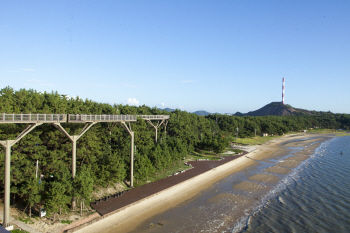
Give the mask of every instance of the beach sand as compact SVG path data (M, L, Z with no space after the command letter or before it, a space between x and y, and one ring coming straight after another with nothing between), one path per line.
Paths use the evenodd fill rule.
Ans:
M183 182L149 197L138 203L120 211L78 231L86 233L93 232L129 232L133 231L138 232L171 232L175 228L165 229L166 225L172 220L164 218L161 224L154 224L154 227L147 228L143 227L154 218L176 207L185 206L199 196L201 192L210 188L217 182L234 173L243 172L249 172L249 168L258 165L261 160L272 165L264 170L264 174L257 174L249 177L248 181L236 182L231 187L244 193L257 193L268 190L270 188L269 184L278 182L280 174L284 175L290 173L292 169L306 159L312 154L315 148L328 137L324 135L296 134L298 135L289 135L276 139L265 144L256 146L258 149L246 155ZM208 203L214 203L219 202L223 197L233 203L237 203L236 211L231 216L224 216L225 220L231 222L241 218L245 207L255 204L254 200L247 198L243 195L236 195L226 193L219 194L207 200ZM278 163L270 160L286 155L291 152L290 147L303 147L303 149L293 156ZM303 139L302 141L293 142L293 141Z
M264 183L275 183L280 179L277 176L269 174L258 174L254 175L248 178L248 180L256 181Z

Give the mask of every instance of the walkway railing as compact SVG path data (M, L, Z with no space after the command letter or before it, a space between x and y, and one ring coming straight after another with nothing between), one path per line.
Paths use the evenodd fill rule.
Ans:
M152 120L158 120L169 119L170 117L170 115L139 115L137 116L143 119L150 120L154 119Z
M65 114L9 114L4 113L0 114L0 123L27 123L46 122L66 122L67 120L67 115Z
M130 121L137 121L137 116L135 115L83 115L69 114L68 121L69 122L73 123L86 122L107 122Z
M0 113L0 123L29 123L44 122L48 123L55 122L63 122L61 123L68 122L74 123L91 122L123 122L121 121L133 122L137 121L137 117L141 118L145 120L166 120L171 117L168 115L95 115L73 114L68 114L68 120L67 118L67 114L12 114Z

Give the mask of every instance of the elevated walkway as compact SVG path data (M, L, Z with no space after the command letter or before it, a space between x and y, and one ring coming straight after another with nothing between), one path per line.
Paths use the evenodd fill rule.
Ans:
M130 186L133 187L133 172L134 150L134 133L131 128L130 122L136 122L138 118L144 119L154 127L156 131L156 136L155 140L157 143L157 129L164 123L166 131L166 125L170 116L168 115L95 115L73 114L13 114L0 113L0 123L20 123L29 124L16 138L15 140L8 140L0 141L0 145L5 148L5 159L4 163L5 165L4 194L4 211L3 226L7 227L10 226L10 178L11 156L11 147L15 144L35 128L45 123L48 123L54 126L72 141L72 177L74 180L76 173L76 144L79 138L80 138L95 124L101 122L111 122L120 123L125 130L131 135L131 146L130 150L131 154L130 167ZM86 123L85 126L78 135L71 135L62 127L61 123ZM75 208L75 197L72 198L72 207ZM154 125L150 120L156 120L158 121L157 125ZM129 126L125 123L128 122Z
M32 124L37 123L46 123L67 122L67 114L7 114L4 113L0 114L0 123L28 123Z
M95 122L136 122L137 120L137 115L84 115L68 114L68 120L67 122L72 123L76 123Z
M170 115L96 115L74 114L10 114L2 113L0 116L0 123L60 123L71 123L102 122L136 122L138 117L148 121L153 120L168 120L170 117Z
M137 116L145 120L168 120L170 117L170 115L139 115Z

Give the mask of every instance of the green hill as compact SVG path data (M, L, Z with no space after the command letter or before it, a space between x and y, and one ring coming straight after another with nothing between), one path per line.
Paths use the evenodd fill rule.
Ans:
M239 112L235 113L235 116L266 116L270 115L279 116L303 115L316 115L325 114L325 112L309 111L309 110L294 108L292 106L283 104L280 102L270 102L272 103L268 104L261 108L257 110L249 112L244 114Z

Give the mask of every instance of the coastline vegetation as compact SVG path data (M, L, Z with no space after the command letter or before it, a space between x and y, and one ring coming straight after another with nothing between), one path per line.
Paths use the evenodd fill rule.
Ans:
M350 122L350 114L333 114L329 113L313 115L297 116L280 116L242 117L217 114L201 116L176 109L172 112L146 106L111 105L106 103L99 103L88 99L84 100L78 97L74 98L69 98L56 92L46 93L40 93L34 90L21 89L17 91L10 87L6 87L0 90L0 113L27 113L108 114L141 115L171 115L165 132L162 126L158 131L158 142L155 143L155 130L143 120L139 120L131 125L132 129L135 133L135 144L137 148L135 152L134 171L134 185L139 186L152 181L163 178L177 171L188 169L183 163L190 160L203 159L218 160L222 154L229 145L229 141L244 144L257 145L273 139L279 135L313 129L309 132L327 132L334 133L334 129L344 129L349 130ZM72 145L68 138L50 124L40 125L12 147L11 168L11 204L21 203L25 206L29 205L29 211L33 205L38 208L44 206L49 215L61 211L69 210L71 201L73 195L84 201L87 207L93 200L92 193L101 187L107 187L112 184L127 182L130 178L130 138L127 132L118 124L106 123L98 123L92 127L77 141L77 174L75 180L71 179L71 157ZM23 124L0 124L0 140L14 139L27 125ZM64 123L63 126L70 135L78 135L84 125ZM0 189L3 193L4 163L0 163ZM0 160L4 160L5 151L1 146L0 151ZM39 164L39 176L35 177L37 160ZM266 137L255 136L255 132L258 136L264 133L276 136ZM236 142L237 127L238 133Z

